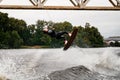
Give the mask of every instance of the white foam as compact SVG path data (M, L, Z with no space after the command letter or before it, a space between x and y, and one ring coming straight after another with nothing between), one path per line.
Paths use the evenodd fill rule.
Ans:
M108 72L108 71L112 73L111 76L115 73L115 74L120 73L120 58L119 54L120 52L120 48L81 48L75 47L77 48L71 48L66 51L63 51L62 48L54 49L23 49L5 50L0 50L0 74L7 76L7 78L14 80L36 80L40 79L41 80L49 73L53 71L60 70L75 66L82 65L90 69L100 73L107 74Z

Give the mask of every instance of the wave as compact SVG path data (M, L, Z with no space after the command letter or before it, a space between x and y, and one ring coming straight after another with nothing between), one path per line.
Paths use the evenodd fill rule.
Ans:
M71 67L76 66L82 65L94 72L110 76L116 76L120 75L120 48L83 48L73 47L75 48L71 48L64 52L62 48L50 49L10 49L6 50L2 49L0 51L0 74L6 76L8 79L13 80L41 80L48 76L48 74L52 73L52 72L60 70L64 70ZM109 75L108 73L109 71Z

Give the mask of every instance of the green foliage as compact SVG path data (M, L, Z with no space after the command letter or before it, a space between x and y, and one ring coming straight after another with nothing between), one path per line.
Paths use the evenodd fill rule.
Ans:
M19 48L23 45L28 45L26 46L33 45L37 45L53 47L57 48L65 46L64 45L64 40L57 40L56 38L52 38L49 36L43 33L43 30L44 26L48 26L49 29L53 29L57 32L61 31L72 32L74 28L74 27L78 27L78 33L75 40L74 39L74 44L80 47L100 47L104 45L103 42L103 38L98 30L98 29L93 26L90 25L90 23L86 23L85 26L86 27L78 26L74 26L70 23L66 21L57 23L55 23L51 21L38 20L36 23L37 24L32 24L27 26L26 22L23 20L21 20L13 18L9 18L7 13L1 13L0 11L0 48ZM118 43L115 44L118 45Z
M38 30L42 31L44 26L48 23L47 22L43 20L38 20L36 25Z
M43 31L42 31L44 27L44 26L48 26L49 29L55 29L56 32L63 31L67 31L68 32L72 31L72 25L68 22L64 21L66 22L60 23L54 23L50 21L46 22L48 21L41 20L38 20L36 24L37 25L30 25L28 26L30 31L31 36L30 41L31 41L31 45L47 45L48 46L49 45L51 47L63 47L64 43L64 40L58 40L54 38L52 38L49 36L45 34L43 34Z
M17 31L17 32L22 39L23 39L23 43L25 44L29 44L26 42L28 42L28 38L30 37L29 31L28 31L26 22L25 21L13 18L9 18L9 24L8 22L9 25L7 29L7 31Z
M80 26L78 26L78 32L76 37L76 41L75 39L77 46L82 47L89 47L90 43L89 39L85 36L87 35L84 28Z
M85 26L85 28L84 28L80 26L77 28L79 29L77 37L77 45L81 47L102 47L104 45L103 40L103 38L97 28L96 28L92 26L91 27L89 23L86 23Z
M91 45L91 47L99 47L103 46L103 38L98 31L98 29L92 26L93 27L85 27L85 30L87 34L86 36L89 40Z
M8 48L8 41L10 36L8 35L10 34L5 33L2 31L0 31L0 48Z
M9 22L8 15L7 13L1 13L0 11L0 30L2 31L6 31L8 24L7 23Z
M17 32L18 31L13 31L9 32L1 32L0 38L1 36L0 44L0 48L19 48L23 42L23 40L22 40Z
M53 28L57 31L64 31L71 32L72 30L72 26L73 28L72 24L66 21L65 22L61 23L63 22L59 23L55 23L52 28Z
M10 33L9 46L11 48L19 48L23 42L23 41L20 37L17 31L13 31Z
M19 20L14 18L10 18L9 19L8 14L4 13L0 13L0 38L1 36L0 41L0 48L18 48L22 45L23 41L24 40L20 37L20 34L24 34L22 33L18 33L24 30L22 29L24 28L26 24L23 20Z
M50 37L47 35L43 35L40 39L40 40L42 44L43 45L50 46L51 41L52 41Z

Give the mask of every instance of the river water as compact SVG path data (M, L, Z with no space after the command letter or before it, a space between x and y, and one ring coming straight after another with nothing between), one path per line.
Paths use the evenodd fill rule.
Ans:
M54 71L61 70L75 66L83 65L84 66L94 72L98 72L98 73L110 76L114 76L119 77L120 75L120 48L114 47L115 48L110 47L106 48L83 48L73 47L75 48L71 48L64 52L62 48L50 49L1 49L0 52L0 76L3 76L11 80L42 80L47 77L48 74ZM120 78L118 79L120 80Z

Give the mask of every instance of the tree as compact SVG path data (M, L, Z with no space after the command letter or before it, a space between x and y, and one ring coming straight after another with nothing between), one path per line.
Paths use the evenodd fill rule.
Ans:
M86 34L85 30L82 26L78 26L78 34L77 32L76 40L75 40L77 43L76 42L77 46L82 47L88 47L90 45L90 41L89 40L86 36Z
M46 24L47 26L47 22L43 20L38 20L36 24L37 30L38 28L41 32Z
M9 32L4 32L0 31L0 48L9 48L9 42L8 41L10 40L10 36Z
M91 32L90 36L91 35L91 37L89 37L89 38L91 42L92 47L102 47L104 45L103 40L103 38L97 28L96 28L92 26L91 29L90 33Z
M0 34L1 32L0 37L1 37L0 42L0 48L18 48L22 45L23 41L23 38L22 40L23 37L21 39L21 35L25 33L23 33L24 29L28 28L27 27L25 21L13 18L9 18L7 13L1 13L0 11Z
M73 27L72 24L66 21L64 22L63 23L64 31L69 32L71 32Z
M65 22L55 23L53 26L53 27L55 30L56 31L62 31L71 32L73 27L72 24L66 21Z
M6 13L1 13L0 11L0 30L5 32L8 26L9 19L8 18L8 14Z
M46 26L48 26L49 29L55 29L56 32L62 31L71 32L74 28L72 24L66 21L62 22L55 23L51 21L38 20L36 23L37 24L32 24L27 26L26 22L23 20L17 19L12 17L8 17L8 14L6 13L1 13L0 11L0 48L18 48L22 45L46 45L46 46L50 45L50 47L63 47L64 45L64 40L57 40L56 38L52 38L49 36L43 33L43 28ZM76 44L80 47L99 47L103 46L103 38L98 30L98 29L93 26L90 25L90 23L86 23L85 26L86 27L78 26L77 26L79 30L78 31L78 35L77 33L76 40L73 42ZM115 45L118 46L118 45L117 41ZM65 36L67 36L66 34Z
M51 39L48 35L44 35L40 38L42 45L50 46L51 40Z
M104 45L103 40L103 38L98 30L98 29L93 26L92 26L88 23L86 23L85 26L85 28L81 27L83 26L78 26L78 30L79 28L78 33L76 38L77 42L77 45L80 47L100 47Z
M23 20L21 20L13 18L9 18L9 24L7 32L8 31L17 31L19 35L23 40L23 43L26 44L27 44L30 36L29 37L29 33L26 22Z
M17 31L13 31L9 34L11 34L10 37L9 44L10 48L20 48L23 42L23 41L20 37Z
M9 34L7 34L7 30L9 19L8 21L9 17L8 19L8 14L6 13L1 13L0 11L0 48L8 48L9 46L8 47Z

